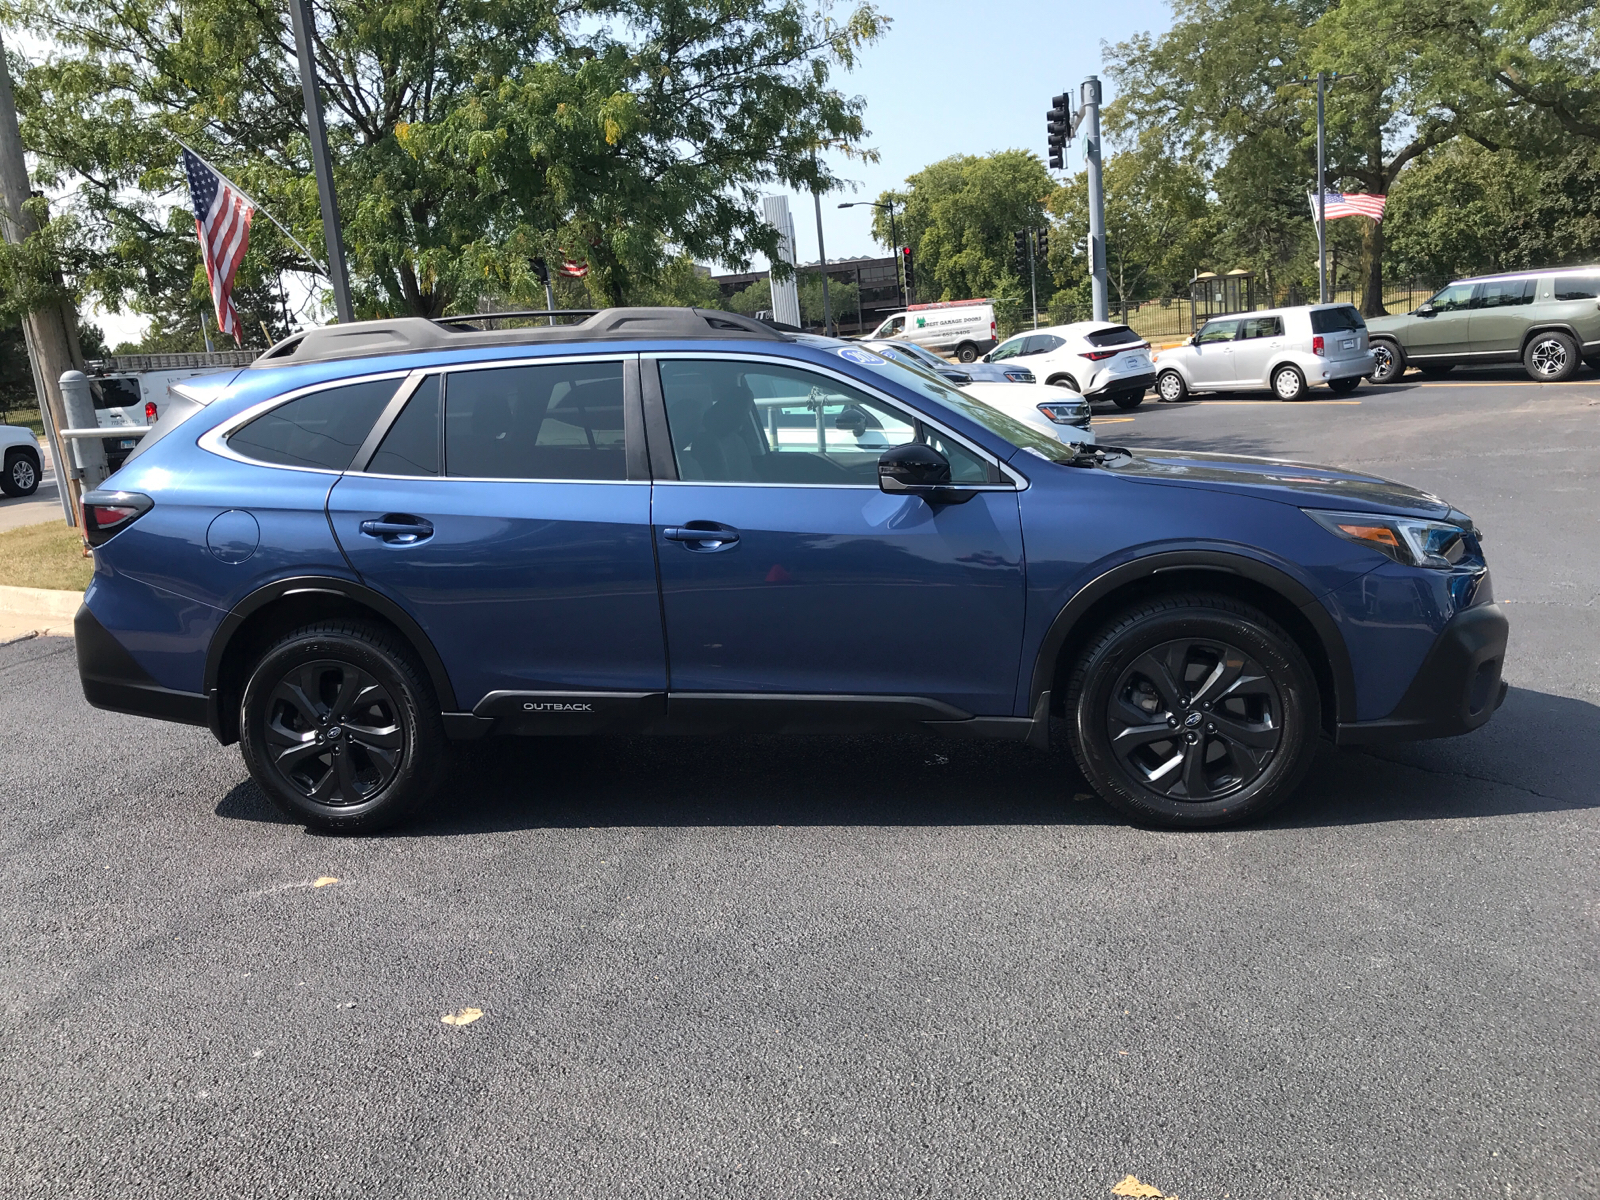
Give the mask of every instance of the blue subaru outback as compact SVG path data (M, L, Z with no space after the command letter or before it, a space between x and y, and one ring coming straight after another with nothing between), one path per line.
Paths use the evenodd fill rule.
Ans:
M1323 737L1341 745L1456 735L1481 726L1500 704L1506 631L1472 521L1432 495L1370 476L1279 461L1065 445L961 393L936 376L843 342L780 332L737 316L689 309L611 309L571 326L510 328L508 321L396 319L316 329L281 343L238 374L193 382L107 485L83 498L96 572L75 623L82 688L94 706L207 726L223 745L237 741L261 789L295 819L332 831L370 831L415 811L441 783L453 741L503 735L921 730L1050 746L1053 721L1102 798L1144 823L1211 827L1265 812L1295 790Z

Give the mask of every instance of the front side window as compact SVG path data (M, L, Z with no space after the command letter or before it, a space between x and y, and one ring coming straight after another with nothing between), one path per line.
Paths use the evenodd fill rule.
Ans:
M451 372L445 382L445 470L449 475L477 478L609 481L626 479L622 362L616 361L558 363Z
M1477 306L1483 308L1499 308L1531 304L1535 298L1536 280L1532 279L1490 281L1480 285L1480 294Z
M1600 299L1600 275L1572 276L1557 277L1554 282L1554 298L1558 301L1587 300Z
M1238 336L1239 340L1275 337L1283 336L1283 327L1281 317L1275 316L1246 318L1243 322L1241 331Z
M915 441L930 443L950 458L953 482L989 483L988 461L925 426L912 414L831 377L776 364L715 360L663 360L658 366L679 477L682 481L877 486L877 461L885 449Z
M1238 320L1209 321L1201 330L1195 339L1195 344L1200 345L1228 342L1233 341L1241 323Z
M1466 310L1471 307L1475 288L1474 284L1453 284L1443 289L1428 302L1434 311L1441 313Z
M270 464L345 471L402 380L391 378L355 383L314 392L276 407L228 436L228 448L249 459Z

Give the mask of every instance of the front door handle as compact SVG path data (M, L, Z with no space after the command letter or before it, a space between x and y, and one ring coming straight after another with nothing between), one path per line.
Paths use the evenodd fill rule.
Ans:
M378 538L389 544L402 545L415 544L432 536L433 528L431 523L422 518L398 514L387 514L382 520L363 520L359 526L360 534Z
M692 521L681 527L665 527L662 532L666 540L681 543L690 551L716 551L728 549L736 545L740 538L739 531L731 527L708 521Z

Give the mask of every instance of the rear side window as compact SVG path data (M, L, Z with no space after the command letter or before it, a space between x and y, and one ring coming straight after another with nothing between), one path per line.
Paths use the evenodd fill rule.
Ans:
M441 377L433 374L421 383L387 433L366 468L367 473L407 476L435 476L439 474L441 420Z
M229 436L228 447L242 456L262 463L342 471L348 468L354 455L402 380L393 378L344 385L312 393L274 408Z
M1138 342L1143 340L1132 329L1124 325L1118 325L1091 332L1086 335L1086 340L1092 345L1099 347L1114 345L1130 342Z
M1238 336L1239 340L1283 336L1283 326L1281 318L1277 316L1246 318Z
M1364 321L1356 308L1347 304L1332 308L1311 310L1311 332L1321 334L1362 330L1366 328Z
M141 401L140 389L136 381L124 378L103 378L92 382L92 395L95 409L100 410L120 407L129 408L138 406Z
M448 475L481 478L612 481L626 479L622 362L608 361L535 365L450 373L445 384L445 464Z
M1536 280L1531 279L1488 281L1481 286L1476 306L1482 308L1495 308L1531 304L1535 298Z
M1600 275L1578 276L1557 277L1554 282L1554 295L1556 300L1561 301L1592 299L1600 299Z

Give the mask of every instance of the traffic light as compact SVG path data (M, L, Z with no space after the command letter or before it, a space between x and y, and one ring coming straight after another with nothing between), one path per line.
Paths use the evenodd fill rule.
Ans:
M1052 107L1047 113L1047 125L1049 156L1049 167L1056 169L1063 169L1065 146L1071 135L1070 97L1067 93L1052 97Z
M1019 275L1025 275L1028 268L1028 247L1027 242L1028 232L1020 230L1014 233L1014 261Z
M908 294L914 291L913 255L910 246L902 246L901 253L903 262L905 287Z
M1040 263L1048 259L1048 228L1040 228L1036 234L1036 256Z

